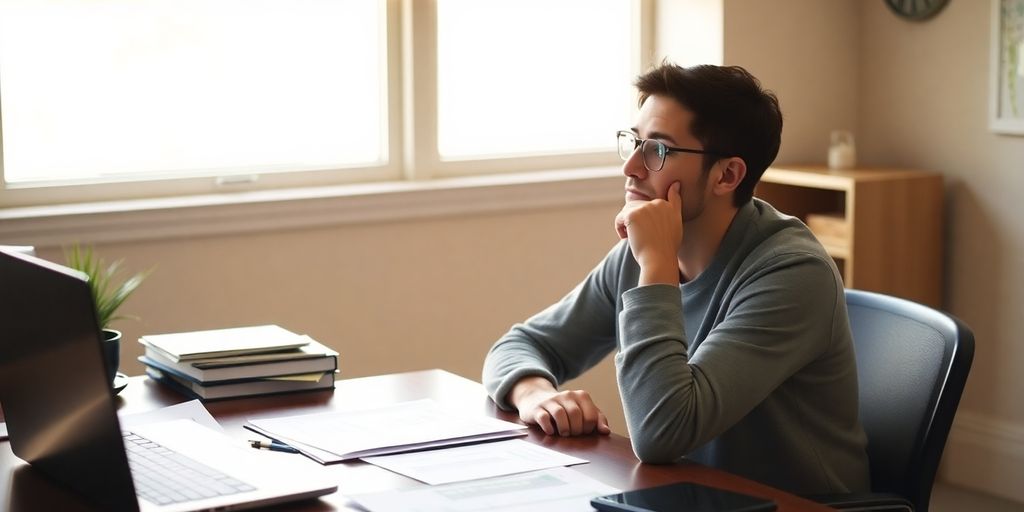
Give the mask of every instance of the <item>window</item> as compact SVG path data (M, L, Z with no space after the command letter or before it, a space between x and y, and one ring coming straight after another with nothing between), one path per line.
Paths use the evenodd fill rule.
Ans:
M3 184L0 205L7 206L373 181L615 164L613 132L629 123L634 106L630 80L641 68L641 1L601 0L520 1L513 3L488 0L263 0L5 0L0 6L0 142Z
M630 120L633 92L629 81L634 66L631 23L631 4L622 1L598 2L591 0L519 0L515 2L483 2L479 0L439 0L437 14L438 66L438 150L442 159L461 159L505 155L583 152L609 149L610 135Z

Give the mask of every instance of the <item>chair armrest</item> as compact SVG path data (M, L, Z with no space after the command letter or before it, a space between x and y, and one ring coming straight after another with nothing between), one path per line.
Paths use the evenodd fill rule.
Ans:
M833 494L804 496L806 498L839 510L851 512L913 512L914 508L910 502L901 496L890 493L846 493L844 494Z

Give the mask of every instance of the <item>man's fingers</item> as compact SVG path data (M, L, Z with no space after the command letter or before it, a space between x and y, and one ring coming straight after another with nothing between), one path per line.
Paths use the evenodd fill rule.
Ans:
M562 405L567 415L569 430L569 434L573 436L577 436L583 433L589 433L584 430L584 425L585 419L584 412L578 404L570 401Z
M606 418L586 391L577 390L558 392L530 405L525 405L520 411L521 419L526 423L535 424L547 435L557 435L565 437L591 434L595 432L606 434L610 432Z
M616 216L614 222L616 231L621 240L628 238L628 233L627 229L630 222L630 217L633 213L635 211L643 207L648 201L628 201Z
M580 407L582 414L582 419L581 432L584 434L589 434L595 431L602 415L601 412L594 403L592 399L586 391L577 391L576 402Z
M616 232L620 239L625 239L628 237L626 220L622 211L615 217L614 224Z
M542 408L538 408L537 412L535 413L534 420L536 424L540 427L545 434L550 435L556 435L556 428L549 412Z
M681 211L682 205L682 199L680 193L681 186L680 182L676 181L671 185L669 190L667 194L667 200L672 206L675 211Z
M603 413L599 412L598 411L597 431L599 434L606 435L610 434L611 430L606 417Z
M570 421L567 412L561 404L552 401L544 403L543 407L549 414L554 427L549 434L553 435L556 433L564 437L571 435Z

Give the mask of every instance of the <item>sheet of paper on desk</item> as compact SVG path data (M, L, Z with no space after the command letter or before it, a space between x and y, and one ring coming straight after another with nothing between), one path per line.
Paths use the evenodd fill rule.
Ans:
M440 511L449 512L464 511L513 512L517 511L530 512L593 512L588 500L597 496L617 493L621 491L568 468L557 468L507 476L398 491L391 490L377 493L349 495L349 498L372 512L405 512L413 509L419 512Z
M526 435L526 426L499 420L482 415L472 416L446 410L432 400L426 399L367 409L343 411L274 418L250 419L245 427L261 434L287 443L322 463L328 463L384 454L399 453L422 449L513 437Z
M321 464L331 464L355 459L361 456L346 455L342 456L298 441L278 434L273 434L247 423L245 428L260 434L268 438L282 442L297 449L303 454ZM363 456L369 457L373 454L398 453L414 449L419 450L424 450L454 445L453 441L447 439L433 442L419 443L412 447L407 446L389 447L377 450L371 450ZM526 430L514 433L504 432L474 436L471 442L480 443L495 440L504 440L514 436L526 435Z
M500 476L584 463L588 461L521 440L509 440L394 455L363 457L364 461L431 485L435 485Z
M198 399L150 411L130 414L119 414L119 419L122 429L131 429L140 425L182 419L190 419L199 424L218 431L223 431L223 427L219 424L205 408Z

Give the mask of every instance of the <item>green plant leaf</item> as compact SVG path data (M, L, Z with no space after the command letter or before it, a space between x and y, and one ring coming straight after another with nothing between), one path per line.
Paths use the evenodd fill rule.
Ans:
M122 266L124 260L118 260L108 265L96 255L91 247L84 247L76 244L69 250L65 250L65 258L69 267L82 272L88 276L88 282L95 306L95 311L98 323L101 329L107 329L112 321L124 318L136 318L117 314L120 307L136 290L152 271L152 269L135 274L117 284Z

